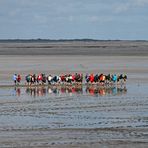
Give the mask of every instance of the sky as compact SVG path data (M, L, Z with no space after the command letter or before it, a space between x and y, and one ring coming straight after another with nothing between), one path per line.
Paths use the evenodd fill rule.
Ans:
M80 39L87 38L91 39L108 40L148 40L148 0L0 0L0 39L57 39Z

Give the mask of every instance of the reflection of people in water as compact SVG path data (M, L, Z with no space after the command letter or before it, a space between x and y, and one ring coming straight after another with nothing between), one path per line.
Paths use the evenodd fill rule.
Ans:
M39 96L45 96L47 92L45 87L27 87L26 89L26 93L34 97Z
M19 87L15 87L14 90L13 94L17 96L20 96L21 94L21 89Z
M102 88L98 90L98 93L102 96L104 96L106 93L105 89Z
M126 94L127 90L126 87L121 88L123 87L120 88L116 87L96 87L92 86L90 87L86 87L86 93L88 93L93 96L97 96L98 95L102 96L109 95L119 95Z
M48 93L49 94L70 94L68 95L75 94L82 94L83 90L82 86L75 86L77 87L73 86L61 86L63 87L59 86L50 86L48 87L27 87L26 89L26 93L34 97L39 96L44 96Z
M97 90L93 87L88 88L86 89L86 93L90 94L90 95L94 96L98 95L98 94Z
M118 95L122 94L126 94L127 92L127 88L125 86L122 88L117 88Z
M26 93L34 97L36 97L36 87L27 87L26 89Z
M46 88L44 87L37 87L37 88L36 92L37 96L45 96L46 94Z
M73 94L78 93L76 94L81 93L82 93L82 87L80 86L65 86L59 87L61 86L57 87L56 86L56 91L55 90L55 86L54 88L50 87L51 91L52 89L54 93L57 92L59 93L60 92L62 94Z
M27 87L26 89L26 93L30 95L31 96L35 97L38 96L36 97L45 96L47 94L52 94L56 95L69 94L70 96L74 94L83 94L83 87L81 86L54 86L44 87L40 86L38 87ZM119 95L126 94L127 92L127 90L125 86L123 87L105 87L91 86L87 86L85 90L86 93L91 95L92 96L97 96L114 95ZM16 95L19 96L20 96L21 92L20 88L15 88Z
M57 94L59 93L59 91L57 87L53 87L52 89L50 88L48 88L52 90L52 93Z

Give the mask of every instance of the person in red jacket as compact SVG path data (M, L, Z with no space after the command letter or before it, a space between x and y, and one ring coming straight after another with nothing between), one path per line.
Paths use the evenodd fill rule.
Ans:
M94 81L94 76L93 72L90 76L90 82L93 83Z
M17 79L18 85L21 81L21 76L22 75L18 74Z

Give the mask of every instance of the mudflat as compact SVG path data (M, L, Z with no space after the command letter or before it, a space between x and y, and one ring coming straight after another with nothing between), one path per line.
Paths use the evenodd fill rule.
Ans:
M23 42L16 41L8 42L2 42L1 40L0 45L0 55L57 55L74 55L101 56L142 56L148 56L148 41L88 41L90 42L82 41L74 41L54 42L47 42L49 41L43 42L31 42L33 41Z
M148 143L148 91L148 42L144 41L99 41L97 42L66 42L34 43L30 42L28 43L20 42L0 43L0 84L10 85L13 84L12 77L13 73L19 73L22 77L22 84L25 84L25 75L32 73L36 73L55 74L81 72L85 74L88 73L112 73L123 73L127 74L128 78L127 84L121 88L100 89L98 88L93 91L93 88L87 89L86 88L69 90L69 88L64 91L63 89L37 88L24 88L18 87L14 88L10 87L4 88L0 88L0 147L56 147L83 147L106 147L111 148L116 147L121 148L125 147L129 148L146 148Z
M32 73L38 74L42 72L42 73L56 75L56 74L67 73L81 72L85 75L87 73L102 73L106 74L110 73L112 74L114 73L119 74L123 73L128 75L128 82L143 82L143 83L148 81L148 65L145 63L148 63L148 59L147 56L81 56L83 55L75 56L70 55L68 56L50 56L44 55L28 56L18 55L20 56L1 55L0 58L0 80L1 84L11 84L13 83L12 79L12 75L15 73L21 74L22 78L22 83L24 83L25 76L30 73L34 74Z
M9 81L13 73L19 73L24 76L29 73L38 73L42 72L54 74L58 74L62 72L76 72L78 71L86 73L87 72L95 72L116 73L128 73L129 77L135 78L134 77L136 74L135 80L137 81L141 79L145 81L147 76L148 50L148 41L92 41L88 42L80 41L51 42L8 42L4 42L0 41L0 78L5 82ZM140 74L143 72L144 76Z

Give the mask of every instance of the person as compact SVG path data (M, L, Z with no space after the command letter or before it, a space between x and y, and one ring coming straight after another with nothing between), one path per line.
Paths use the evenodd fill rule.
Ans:
M90 79L89 80L89 76L88 72L85 76L85 80L87 84L88 83Z
M29 84L27 85L31 85L31 74L28 74L25 78L27 83Z
M105 80L105 75L102 73L100 76L100 83L104 84Z
M117 75L115 73L112 78L113 82L115 83L117 80Z
M32 82L33 84L36 83L36 74L33 74L32 78Z
M90 82L93 83L94 81L94 76L93 72L90 76Z
M37 83L43 82L42 81L43 79L42 74L39 74L37 77Z
M19 74L18 73L17 79L18 85L20 83L21 79L21 75Z
M52 75L49 75L47 78L49 86L50 84L51 86L53 78Z
M13 77L14 84L16 85L17 81L17 74L14 74Z

